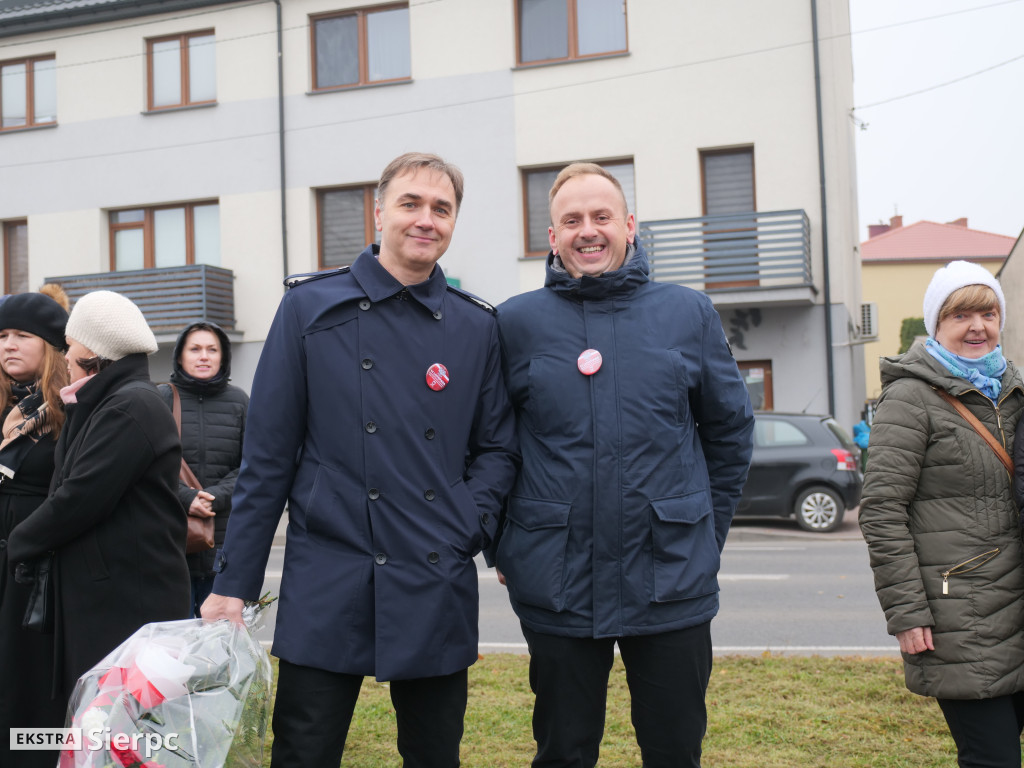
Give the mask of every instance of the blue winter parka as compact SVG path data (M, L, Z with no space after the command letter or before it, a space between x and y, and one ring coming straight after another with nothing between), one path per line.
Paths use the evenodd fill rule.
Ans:
M639 244L630 247L623 267L598 277L572 278L549 253L545 288L511 298L497 309L507 382L517 418L524 465L505 509L496 565L505 575L512 605L522 622L535 631L556 635L599 638L661 633L706 623L717 613L720 554L746 478L752 447L753 417L749 397L713 305L705 295L681 286L649 281L647 256ZM603 362L592 376L580 372L577 359L586 350L599 351Z
M267 337L254 380L240 471L214 593L247 599L258 597L272 541L286 501L290 510L273 654L298 665L389 680L441 676L467 668L478 658L478 583L474 557L496 534L502 499L511 487L519 462L513 415L502 376L494 313L448 286L439 266L425 282L405 287L380 265L372 245L347 269L300 283L285 294ZM428 385L428 371L437 363L447 368L448 384L437 390Z

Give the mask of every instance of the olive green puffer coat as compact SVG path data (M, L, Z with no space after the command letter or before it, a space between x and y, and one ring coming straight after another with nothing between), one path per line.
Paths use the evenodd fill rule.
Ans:
M1013 498L1010 475L987 444L958 413L933 390L938 386L960 399L1009 451L1024 407L1024 386L1019 371L1010 363L1004 375L997 406L965 379L952 375L919 344L902 356L881 359L883 394L873 422L859 521L868 544L876 589L891 634L917 627L932 627L935 650L904 657L907 688L922 695L954 699L988 698L1024 691L1024 557L1018 511Z

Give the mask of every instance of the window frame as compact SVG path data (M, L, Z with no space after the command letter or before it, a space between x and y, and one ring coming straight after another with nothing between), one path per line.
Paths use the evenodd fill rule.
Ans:
M0 122L0 132L6 132L22 130L32 128L53 126L57 124L56 114L53 120L40 121L36 119L35 100L35 66L38 61L56 61L56 53L17 58L0 61L0 68L12 65L25 64L26 68L25 77L26 103L26 121L22 124L3 127ZM0 99L2 99L2 78L0 78Z
M135 230L143 230L143 269L156 269L155 213L160 210L185 209L185 243L186 257L185 266L195 265L195 235L194 208L220 204L218 198L193 202L152 206L135 206L108 210L109 264L109 272L125 272L138 270L118 270L116 264L117 251L116 246L116 233L120 231ZM143 222L129 222L115 223L112 215L130 211L143 211Z
M514 11L516 62L517 67L532 67L574 61L582 61L620 55L629 54L628 8L627 0L622 0L623 12L625 47L617 50L604 51L590 54L579 54L579 33L577 21L577 0L565 0L567 17L568 52L567 56L558 58L524 61L522 55L522 31L520 27L520 10L522 0L515 0Z
M28 290L27 269L28 264L27 241L28 220L24 219L18 219L6 220L2 222L2 233L3 241L2 246L3 268L3 290L5 294L24 292ZM13 241L16 231L19 227L24 227L26 232L25 256L26 266L26 284L22 286L12 286L11 270L13 254Z
M146 39L147 93L147 112L157 112L180 109L188 107L212 105L217 103L216 95L212 100L192 101L190 97L190 80L191 66L188 41L192 38L210 36L214 37L213 45L216 44L215 29L207 29L198 31L160 36ZM179 64L181 101L176 104L162 105L158 106L154 104L154 45L158 43L177 40L179 44Z
M635 192L635 173L636 167L634 158L620 158L616 159L598 161L592 160L570 161L562 163L551 165L520 168L521 193L522 197L524 248L524 258L530 260L546 257L551 247L543 251L530 251L530 222L529 189L527 178L532 173L548 173L561 170L574 162L591 162L604 168L617 165L629 165L633 167L634 173L634 194ZM548 228L551 225L549 215ZM627 208L630 203L627 199Z
M746 371L761 369L762 372L762 391L763 407L754 409L769 412L774 410L774 394L772 362L769 358L760 360L736 361L737 367L749 392L749 385L746 380Z
M378 80L369 80L369 59L368 16L378 12L402 9L409 10L409 2L398 2L309 15L311 82L311 92L321 93L388 84L410 82L412 78L410 60L410 72L408 76ZM319 73L317 63L316 27L317 22L354 15L357 19L358 31L358 82L338 85L318 86ZM411 18L410 20L410 38L411 36Z
M362 190L364 207L364 245L377 242L377 232L375 222L375 205L378 182L369 182L361 184L338 185L316 189L316 226L317 248L317 271L336 269L345 266L350 266L359 254L353 254L350 260L344 264L325 264L324 260L323 225L323 206L324 194L341 191Z

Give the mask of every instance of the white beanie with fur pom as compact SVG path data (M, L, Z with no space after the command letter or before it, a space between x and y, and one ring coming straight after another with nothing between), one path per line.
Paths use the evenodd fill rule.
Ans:
M158 344L140 309L127 297L112 291L95 291L84 295L75 302L67 324L66 335L101 357L114 361L119 360L131 354L143 353L149 355L157 352Z

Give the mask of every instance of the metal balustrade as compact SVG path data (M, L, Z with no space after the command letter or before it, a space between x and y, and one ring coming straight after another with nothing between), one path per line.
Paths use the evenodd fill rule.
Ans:
M705 292L812 287L809 220L804 210L766 211L683 219L640 222L638 234L650 260L652 279L680 284Z
M73 302L86 293L97 290L111 290L125 295L139 306L156 336L176 335L188 322L202 319L212 321L227 331L235 331L233 274L231 270L203 264L175 267L51 277L45 279L45 283L59 283Z

